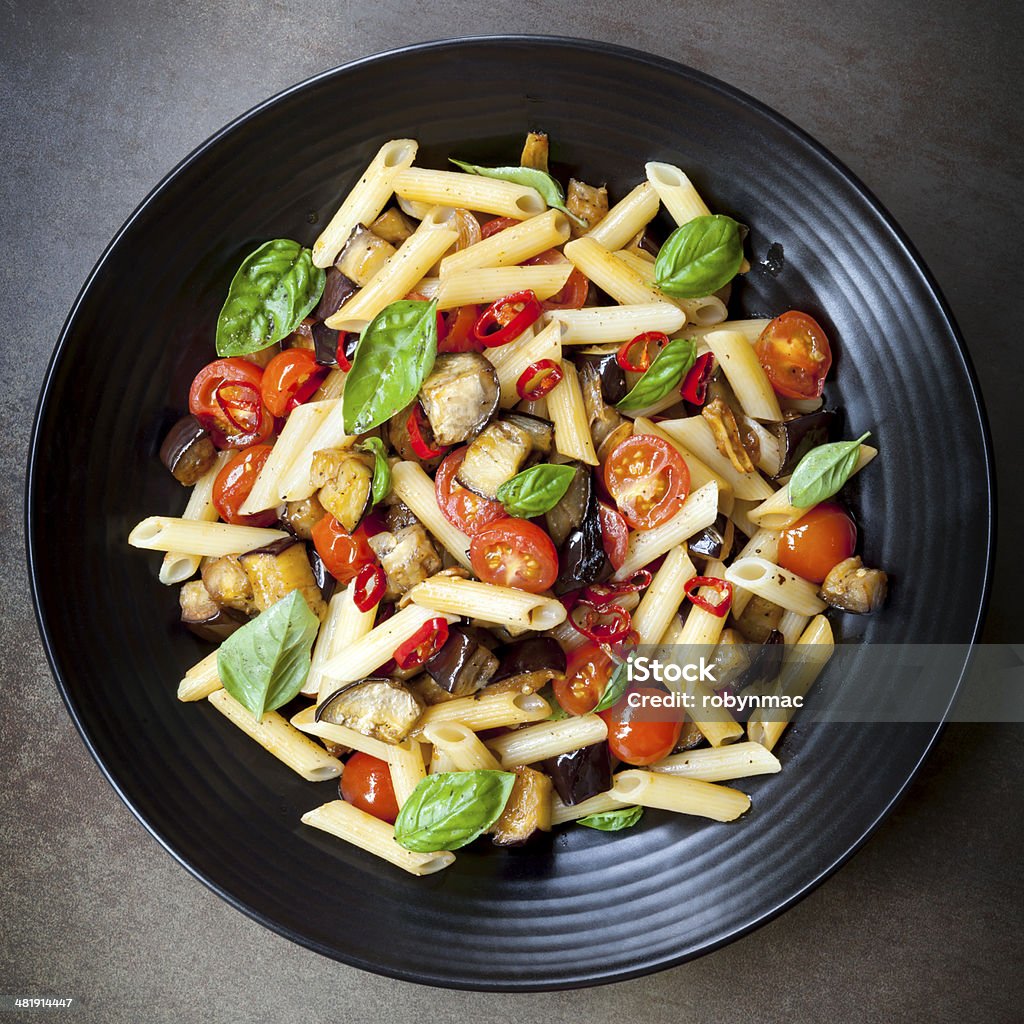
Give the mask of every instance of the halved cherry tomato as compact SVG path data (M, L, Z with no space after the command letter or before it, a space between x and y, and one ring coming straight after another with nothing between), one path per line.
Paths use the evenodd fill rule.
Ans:
M230 524L260 527L267 527L277 521L276 511L271 509L252 514L242 515L239 510L249 496L256 478L269 457L272 449L269 445L256 445L240 452L229 460L215 478L212 496L213 503L221 519Z
M351 535L332 515L327 514L316 523L311 532L315 548L328 571L341 583L346 584L355 579L362 567L376 563L376 556L367 541L368 535L365 522L360 524Z
M604 476L607 489L630 526L637 530L649 530L668 520L679 510L689 493L690 479L687 465L674 447L655 435L632 435L619 444L607 458L604 469Z
M618 569L624 563L627 551L629 530L625 519L620 512L604 502L599 502L599 519L604 550L613 568Z
M466 305L451 311L446 315L447 332L444 338L439 338L437 349L439 353L458 353L472 351L482 351L483 345L472 337L472 329L480 315L480 308L476 305Z
M483 582L520 589L532 593L540 593L551 588L558 576L558 556L554 543L546 533L531 522L514 518L477 530L471 541L470 558L474 572Z
M777 561L780 566L813 583L821 583L834 566L853 555L857 539L857 529L852 519L837 502L822 502L811 509L781 534Z
M264 406L274 416L283 417L295 407L307 401L317 389L327 373L327 367L319 365L312 350L291 347L273 357L263 372L261 391Z
M566 671L563 677L556 677L552 683L554 694L560 706L571 715L583 715L591 712L601 699L616 664L606 649L593 642L588 642L567 653Z
M521 222L513 218L505 217L496 217L481 226L481 232L482 238L485 239L490 237L509 227L512 227Z
M589 280L574 266L565 284L556 294L541 302L542 310L575 309L583 308L589 294ZM556 249L550 249L523 262L523 266L534 265L553 265L571 262Z
M362 752L356 752L346 761L339 785L340 796L347 802L381 820L393 824L397 818L399 809L389 767L386 761Z
M682 725L682 720L654 720L654 715L658 718L667 717L668 712L661 709L633 708L628 705L629 692L645 695L664 695L664 691L651 687L633 687L613 707L599 713L608 726L608 743L612 754L626 763L641 766L653 764L667 756L678 742Z
M789 311L772 320L765 328L755 346L755 352L773 388L780 396L799 399L809 399L821 396L825 379L832 362L832 356L828 339L822 327L809 315L796 311Z
M471 537L478 530L496 522L508 518L508 514L501 503L478 495L459 484L455 477L468 449L464 446L450 453L439 466L435 478L435 491L438 504L443 516L454 526Z
M263 405L261 395L262 369L246 359L232 357L215 360L200 370L191 384L189 398L189 410L207 428L214 443L220 448L244 448L264 441L273 431L274 417Z

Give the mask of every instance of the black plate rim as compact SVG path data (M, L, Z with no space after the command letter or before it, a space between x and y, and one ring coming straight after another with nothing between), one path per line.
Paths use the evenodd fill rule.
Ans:
M978 610L971 632L971 646L977 643L989 605L995 556L996 484L991 431L976 371L949 304L915 246L876 196L846 165L801 127L749 94L686 64L620 45L574 37L539 34L490 34L427 41L377 52L331 68L293 84L242 113L206 139L168 171L125 220L93 266L68 313L47 366L34 415L28 451L24 514L26 554L34 613L46 658L66 709L94 761L115 792L146 830L188 873L237 910L277 934L323 956L392 979L447 989L500 992L556 991L584 988L630 980L674 967L714 951L755 931L798 903L847 862L861 848L903 798L942 733L950 709L956 701L971 658L966 663L942 717L903 784L846 852L791 896L720 938L688 953L624 970L604 973L560 983L518 983L513 986L455 979L422 971L403 971L369 962L316 941L282 925L235 896L196 868L176 848L172 840L143 817L116 780L86 731L70 697L50 641L47 617L40 600L36 556L36 465L40 455L41 429L57 369L79 310L106 261L136 220L184 169L247 122L278 103L333 76L414 53L493 44L526 44L578 50L601 56L624 58L680 75L751 110L797 140L830 166L869 206L900 247L908 263L921 278L952 337L970 388L970 405L980 429L984 458L985 492L988 505L985 565Z

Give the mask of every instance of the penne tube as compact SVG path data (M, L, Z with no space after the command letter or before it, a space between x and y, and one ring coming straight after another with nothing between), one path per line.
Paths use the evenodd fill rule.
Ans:
M699 326L687 329L686 336L702 342L707 333L723 330L741 334L750 344L754 344L759 338L771 320L767 318L753 318L741 320L727 320L714 325Z
M312 251L314 265L321 268L330 268L357 226L370 224L383 210L393 193L394 178L402 170L411 166L418 150L418 142L410 139L391 140L383 145L315 242Z
M552 825L565 824L593 814L598 814L618 810L628 805L614 798L610 792L601 793L575 804L567 805L555 793L552 803Z
M473 731L466 726L456 722L434 722L425 727L423 737L437 749L447 754L448 771L501 770L501 764Z
M669 302L667 298L650 286L629 266L589 236L584 236L566 244L563 250L565 256L590 280L619 303L627 305Z
M338 399L343 395L346 372L336 367L329 372L311 399L314 402L329 401Z
M742 548L736 553L734 561L749 557L760 557L770 562L776 562L778 555L778 549L781 537L781 531L759 528L750 537ZM731 614L737 620L742 614L753 595L751 591L738 588L734 588L733 599L731 607Z
M750 799L746 794L731 788L690 778L679 777L635 769L631 769L615 775L610 793L622 802L704 817L723 822L735 820L750 808Z
M538 694L506 691L454 699L428 707L411 733L414 738L422 736L427 728L439 723L457 722L476 732L540 721L548 718L552 712L551 704Z
M703 339L723 371L744 412L750 419L777 422L782 421L782 412L773 388L752 347L741 333L725 330L708 332Z
M781 616L778 628L786 644L796 644L811 620L811 616L787 610Z
M592 466L597 466L599 462L594 446L576 368L570 361L561 360L563 378L547 396L548 417L554 424L556 450L564 456L581 461Z
M681 615L678 613L672 616L660 641L661 646L670 647L674 644L678 643L678 639L682 632L683 622Z
M145 550L170 551L188 551L195 555L217 557L230 554L241 554L289 537L287 533L280 530L249 527L216 522L208 522L169 517L155 516L143 520L131 531L128 541L131 546Z
M652 772L709 782L718 782L779 772L781 768L780 760L758 742L746 741L716 748L702 748L668 756L650 767Z
M325 687L321 690L323 679L323 666L357 640L369 633L374 625L377 609L377 605L364 612L359 610L354 603L354 581L340 593L334 595L328 605L326 616L317 636L308 676L302 690L302 694L321 702L334 690Z
M664 302L631 305L586 307L579 309L551 310L543 315L547 323L558 322L562 328L562 344L581 345L620 344L648 331L658 331L670 335L682 329L686 321L686 314L677 307Z
M185 509L182 514L182 519L204 522L216 522L219 516L213 501L213 489L216 478L222 468L232 456L232 452L224 451L218 453L212 466L193 486ZM177 551L168 551L164 556L159 572L159 581L167 586L184 582L194 576L200 565L201 556L192 553Z
M350 447L355 441L355 437L346 434L344 427L344 415L342 399L338 398L320 422L312 436L301 450L295 453L288 467L281 476L278 486L279 498L285 502L303 500L311 496L316 490L311 477L312 464L316 452L324 449Z
M471 540L443 516L438 505L434 483L418 463L403 461L392 466L392 488L395 495L413 512L423 525L445 548L452 557L467 570L472 569L468 553Z
M705 326L719 324L727 318L727 309L724 302L716 294L692 299L670 297L655 286L655 262L653 258L628 250L619 250L614 253L615 257L636 273L646 286L652 289L666 301L671 303L681 310L688 321L694 324ZM689 331L684 331L682 336L689 336Z
M762 558L754 556L735 560L725 572L725 578L731 583L780 606L784 609L803 615L816 615L825 609L826 605L817 595L818 586Z
M670 550L663 563L654 576L633 616L632 627L638 635L637 645L659 643L684 599L686 583L697 574L684 545L680 545Z
M376 856L416 876L433 874L451 865L456 856L448 851L421 853L405 849L396 841L393 826L342 800L334 800L305 813L301 819L302 823L321 830Z
M608 250L617 250L622 248L654 219L659 209L659 197L648 180L637 186L609 210L596 226L589 231L586 236Z
M650 530L630 533L625 559L621 567L613 575L613 580L625 580L645 565L679 545L715 521L718 513L718 487L711 482L691 492L681 508L675 515L664 523Z
M442 259L440 267L441 278L460 272L487 267L515 266L534 256L561 245L569 239L570 229L568 218L560 210L551 210L509 227L460 251L452 253Z
M394 180L394 192L403 199L455 208L459 208L522 220L544 213L548 205L535 189L515 183L468 173L415 168L404 169Z
M504 297L523 290L533 291L538 300L548 299L563 288L573 268L570 262L529 266L507 266L492 268L481 268L455 271L441 278L437 296L439 310L446 310L470 304L488 305Z
M388 754L387 762L397 804L401 808L420 782L426 777L426 768L421 743L413 742L392 747Z
M732 496L732 485L723 477L716 473L681 443L663 430L658 424L643 416L637 416L634 421L634 434L648 434L659 438L671 445L683 458L689 471L691 489L697 489L712 480L719 488L720 505L724 496Z
M710 211L687 175L675 165L652 161L644 165L648 180L676 224L680 226L697 217L710 215Z
M299 731L368 754L381 760L388 760L396 746L363 734L348 727L327 722L319 722L315 720L316 706L309 706L290 718L290 724ZM407 741L403 746L407 746L414 741ZM417 742L414 747L420 747Z
M218 651L215 650L189 669L181 680L177 692L177 699L184 702L191 702L205 699L213 692L222 688L222 684L218 672Z
M450 754L447 750L434 746L432 750L428 774L439 774L448 772L457 771L455 763Z
M317 782L339 777L342 772L342 763L292 726L276 711L265 712L261 720L257 720L250 712L223 689L210 692L207 699L221 714L272 754L308 781Z
M510 408L520 402L517 387L520 377L530 365L543 359L550 359L560 363L562 355L559 326L552 324L535 334L532 326L508 344L492 349L485 349L484 354L494 366L501 390L500 402L501 408Z
M743 727L737 723L727 708L714 706L711 702L715 692L709 687L698 681L674 681L666 680L666 685L671 691L689 695L695 705L688 713L693 723L712 747L718 747L738 741L743 735Z
M520 765L526 765L604 741L608 736L607 724L597 715L590 714L581 716L573 716L553 722L543 722L525 727L488 741L488 745L505 770Z
M412 603L403 612L411 607L418 609L429 617L428 612L445 613L454 621L459 616L475 619L520 630L544 631L552 628L566 619L566 610L563 604L555 599L514 589L448 575L435 575L414 586L406 596Z

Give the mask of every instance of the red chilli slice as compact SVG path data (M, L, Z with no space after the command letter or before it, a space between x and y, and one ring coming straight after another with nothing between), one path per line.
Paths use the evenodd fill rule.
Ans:
M472 337L487 348L499 347L515 339L528 327L538 320L542 312L541 304L532 290L525 290L509 295L494 302L483 312L472 328Z
M449 633L447 620L442 617L436 617L429 620L407 640L400 644L394 653L394 660L400 669L405 670L415 668L421 665L447 642Z
M386 590L387 582L387 577L381 566L374 564L366 564L358 572L353 593L353 601L358 610L365 613L378 605Z
M707 577L697 576L690 579L685 586L685 595L695 606L707 611L718 617L724 617L728 612L732 603L733 589L731 582L715 577ZM718 600L714 601L696 592L703 587L711 588L720 595Z
M561 366L552 359L543 359L529 365L519 378L516 386L519 397L526 401L537 401L551 393L563 378L563 372Z

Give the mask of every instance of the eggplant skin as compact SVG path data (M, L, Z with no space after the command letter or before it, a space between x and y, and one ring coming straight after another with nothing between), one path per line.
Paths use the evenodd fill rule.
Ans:
M315 720L345 726L363 734L390 744L399 744L405 740L422 715L425 705L421 698L408 687L393 679L384 677L372 677L342 687L318 706Z
M525 766L519 766L514 769L516 779L504 810L491 829L493 842L500 846L522 845L538 831L550 832L552 820L552 781L541 772Z
M349 532L354 531L372 504L372 488L373 470L371 458L347 448L319 449L314 455L311 471L311 482L319 488L317 498L324 509L332 515Z
M469 696L484 687L498 670L499 662L490 650L458 628L452 628L446 643L423 664L425 671L437 686L451 696Z
M285 511L282 520L286 528L301 540L312 540L312 529L326 513L326 511L315 494L305 499L288 502L285 507Z
M500 650L500 664L488 688L489 693L504 692L535 693L554 678L563 676L566 670L566 654L553 637L537 637L531 636L508 644Z
M546 759L543 766L561 800L568 805L574 805L611 788L611 754L606 740L574 751Z
M607 561L600 524L599 509L595 489L591 486L586 514L582 523L570 531L559 551L560 572L554 587L555 594L560 595L595 582L603 575Z
M312 315L317 320L325 320L336 312L346 300L357 291L357 285L335 267L327 268L324 291L321 298Z
M393 533L384 531L369 538L368 543L379 559L387 578L386 600L395 600L429 577L442 570L442 562L424 527L417 522Z
M178 420L167 434L161 446L159 456L164 465L180 483L186 486L194 485L214 464L216 457L216 449L206 430L195 416L189 415Z
M187 582L182 586L179 596L182 623L200 638L215 643L220 643L248 621L247 616L232 609L220 606L209 593L201 579Z
M239 561L251 585L256 608L261 612L272 606L295 590L300 591L311 611L322 621L327 610L319 587L314 576L304 544L287 538L266 549L259 549L240 556Z
M479 434L496 413L500 397L497 374L489 361L475 352L441 354L437 357L433 369L420 388L420 403L433 432L437 446L446 447L469 441Z

